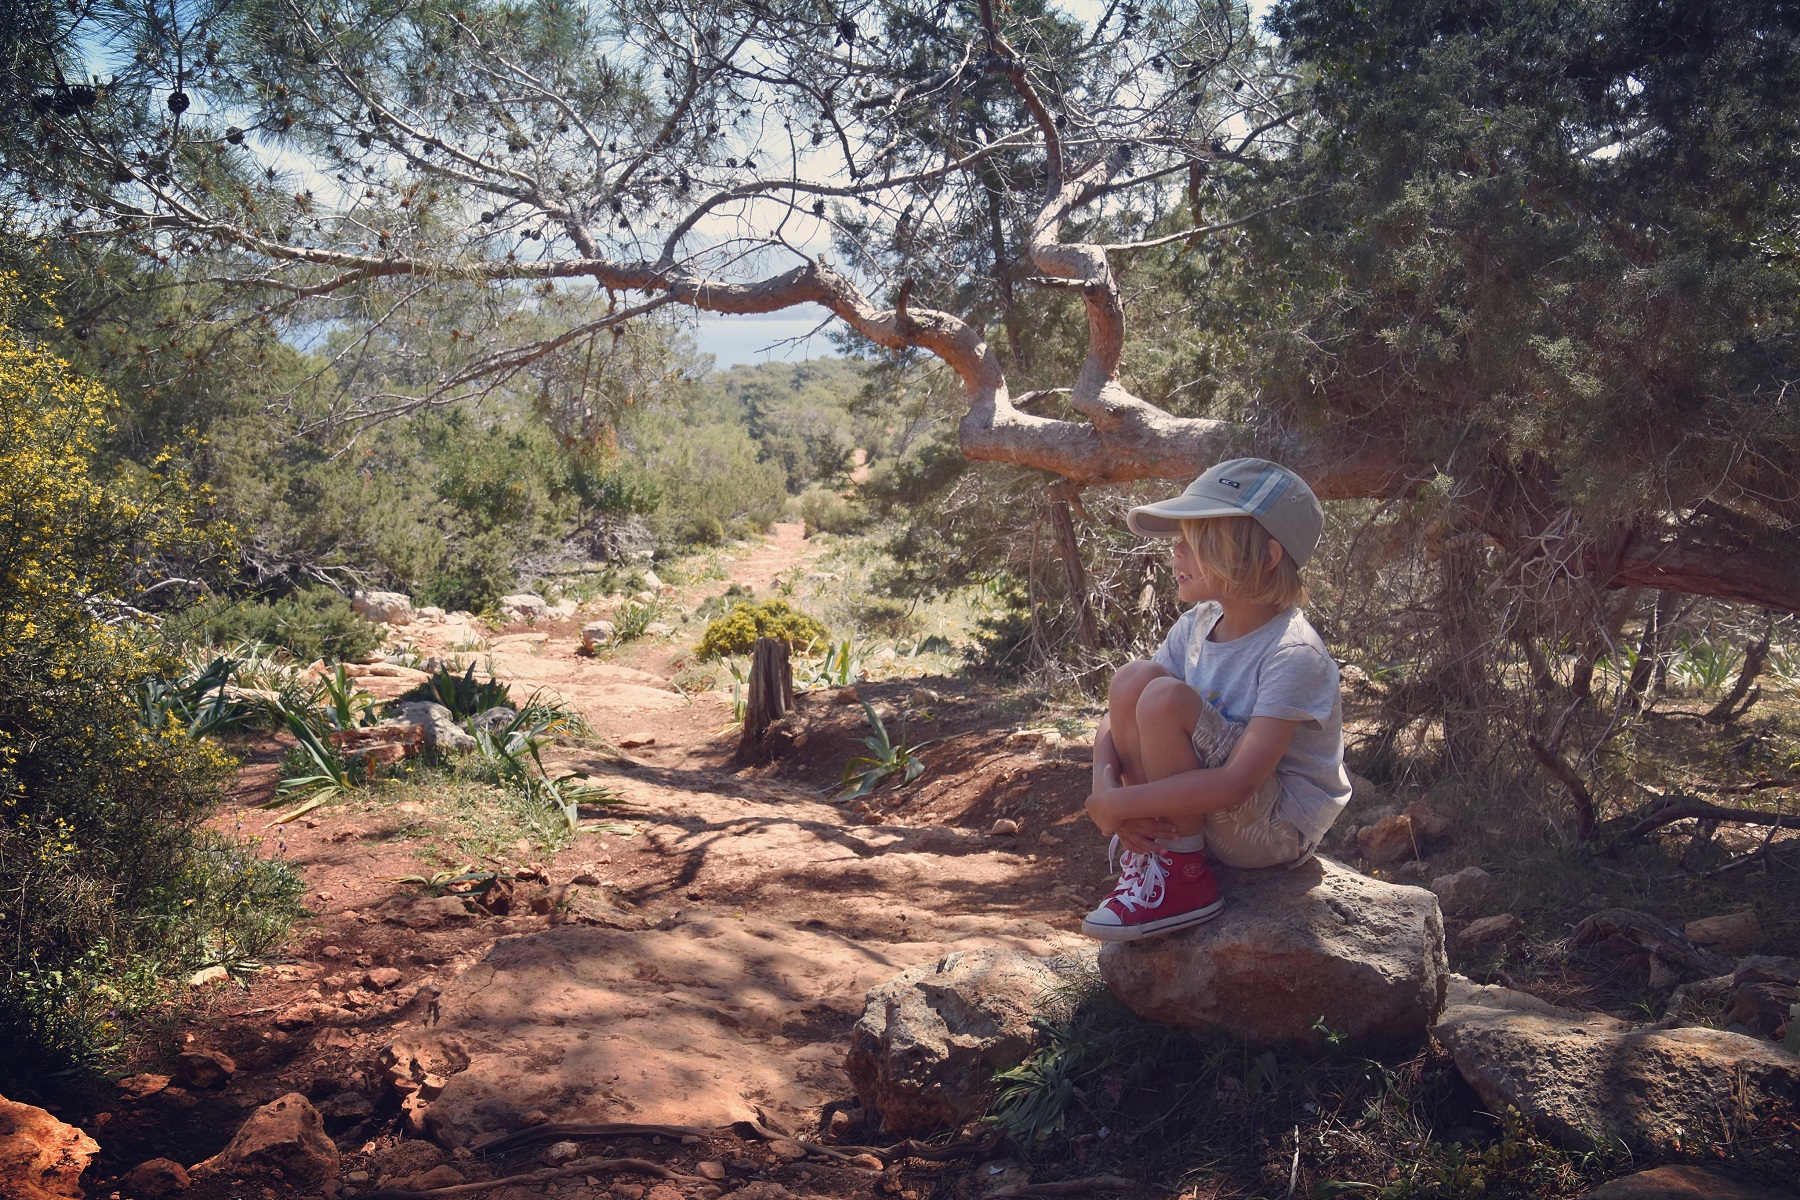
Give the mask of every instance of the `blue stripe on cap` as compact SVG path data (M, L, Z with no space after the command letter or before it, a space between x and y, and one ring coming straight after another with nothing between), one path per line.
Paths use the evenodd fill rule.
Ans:
M1291 484L1291 478L1287 473L1277 469L1271 468L1266 470L1261 478L1244 501L1244 506L1251 515L1261 515L1267 512L1285 492Z

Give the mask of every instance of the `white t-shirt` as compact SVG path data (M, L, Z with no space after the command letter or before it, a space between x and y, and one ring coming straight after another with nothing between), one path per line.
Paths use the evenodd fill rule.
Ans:
M1223 613L1220 604L1210 601L1196 605L1175 622L1152 660L1190 686L1231 721L1246 724L1252 717L1263 716L1299 722L1288 748L1275 770L1282 789L1274 814L1296 826L1308 846L1316 844L1346 806L1352 790L1344 767L1339 670L1320 637L1296 606L1283 611L1257 629L1232 641L1211 641L1208 636Z

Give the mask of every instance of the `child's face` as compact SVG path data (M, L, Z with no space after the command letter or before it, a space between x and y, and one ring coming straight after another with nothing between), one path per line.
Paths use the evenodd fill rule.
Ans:
M1185 604L1222 599L1222 593L1216 581L1202 567L1186 537L1177 537L1173 542L1173 568L1175 573L1178 598Z

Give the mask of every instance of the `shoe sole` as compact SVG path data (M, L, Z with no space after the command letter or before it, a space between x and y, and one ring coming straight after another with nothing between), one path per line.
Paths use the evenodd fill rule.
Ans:
M1159 920L1131 926L1105 926L1093 924L1084 919L1080 928L1083 934L1104 941L1127 942L1151 937L1204 923L1218 916L1226 905L1222 899L1209 906Z

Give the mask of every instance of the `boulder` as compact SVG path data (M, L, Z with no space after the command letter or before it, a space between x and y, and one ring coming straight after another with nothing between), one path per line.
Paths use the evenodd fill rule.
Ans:
M951 953L938 962L910 968L869 992L863 1012L853 1031L846 1069L865 1110L878 1115L883 1132L896 1136L921 1135L981 1116L992 1101L994 1072L1018 1065L1039 1039L1031 1020L1060 979L1050 962L1010 948Z
M380 591L368 592L358 591L353 594L352 603L354 611L365 619L376 623L403 626L411 623L415 615L411 598L403 593Z
M1740 960L1729 979L1727 1007L1720 1021L1727 1026L1740 1026L1757 1035L1782 1040L1789 1026L1797 996L1796 988L1800 983L1800 959L1771 956L1749 956Z
M1320 1039L1319 1027L1363 1043L1420 1039L1442 1007L1448 973L1441 915L1436 897L1426 889L1381 882L1322 858L1292 869L1218 870L1227 907L1213 922L1157 938L1104 945L1098 958L1101 975L1124 1004L1148 1019L1193 1029L1220 1029L1254 1046L1304 1046Z
M233 1176L279 1173L284 1178L317 1185L337 1173L340 1158L336 1147L326 1133L321 1116L303 1094L289 1093L256 1109L222 1151L192 1168L194 1173Z
M1562 1009L1524 993L1500 987L1477 987L1458 977L1434 1035L1450 1052L1460 1073L1493 1113L1513 1105L1544 1134L1571 1148L1585 1149L1612 1137L1647 1147L1730 1139L1734 1130L1755 1127L1770 1115L1791 1113L1800 1102L1800 1058L1751 1036L1704 1028L1638 1028L1605 1015Z
M508 706L497 706L486 710L475 716L470 723L474 729L492 734L512 723L517 717L517 710Z
M1453 915L1467 910L1484 896L1491 884L1492 878L1490 874L1478 866L1471 866L1454 873L1438 876L1431 881L1430 889L1438 898L1444 913Z
M178 1163L165 1158L157 1158L141 1163L129 1171L118 1180L119 1192L133 1200L156 1200L187 1188L192 1183L188 1171Z
M549 639L549 634L541 632L527 632L500 637L493 640L490 647L494 652L512 654L536 654L547 646Z
M508 622L540 620L549 614L550 606L543 597L528 592L500 597L499 609Z
M581 630L584 649L591 653L612 642L616 636L616 625L611 621L602 619L584 623Z
M1757 948L1764 935L1755 910L1749 909L1689 921L1682 930L1688 940L1698 946L1728 952L1748 952Z
M60 1121L44 1109L0 1097L0 1181L7 1185L4 1193L8 1200L80 1200L83 1194L79 1181L83 1172L100 1149L98 1143L80 1129Z
M442 752L473 751L476 747L475 738L457 724L448 708L433 701L412 701L399 704L398 723L423 727L426 748Z
M234 1060L220 1052L197 1049L182 1052L178 1057L175 1076L181 1086L195 1090L205 1090L219 1087L226 1083L237 1068Z
M1707 1167L1679 1165L1668 1165L1636 1173L1607 1183L1587 1194L1587 1200L1795 1200L1792 1192L1780 1191L1742 1180L1730 1174Z

